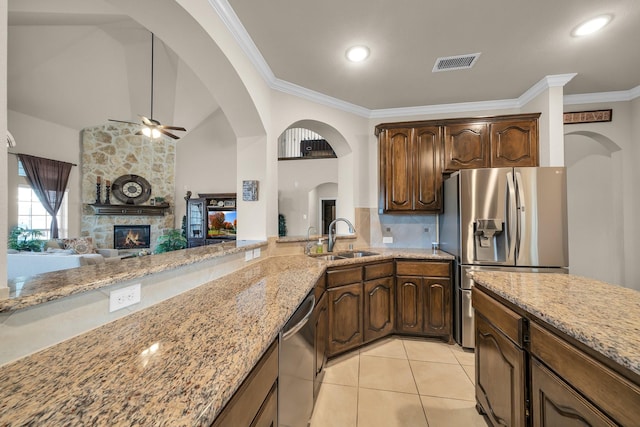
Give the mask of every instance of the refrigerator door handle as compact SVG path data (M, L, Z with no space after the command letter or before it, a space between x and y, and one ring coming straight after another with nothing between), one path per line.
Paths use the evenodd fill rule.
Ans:
M518 225L516 237L516 244L517 248L516 257L520 253L522 237L522 225L525 224L526 218L524 186L522 181L522 177L521 173L516 171L515 173L515 177L517 193L517 207L519 215L518 221Z
M507 239L508 249L507 260L510 261L515 262L516 253L515 253L518 236L517 233L517 216L516 193L515 184L513 174L510 172L506 174L507 181L506 206L505 204L507 223Z

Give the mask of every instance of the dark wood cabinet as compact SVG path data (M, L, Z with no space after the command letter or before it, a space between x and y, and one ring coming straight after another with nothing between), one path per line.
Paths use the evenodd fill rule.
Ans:
M356 283L327 290L328 298L329 329L328 354L330 356L355 348L361 345L363 341L363 312L362 283Z
M490 163L491 167L516 167L539 166L538 154L539 150L538 145L538 123L536 119L501 121L490 124L491 155L491 159Z
M322 291L320 298L316 304L313 315L313 319L315 327L314 352L314 399L318 395L324 373L324 369L327 359L328 327L328 314L327 293Z
M574 426L578 427L585 426L597 427L616 426L617 424L607 417L603 412L599 410L535 358L533 358L531 364L531 386L533 427Z
M207 201L203 198L195 198L187 200L186 221L187 243L188 247L192 247L203 246L205 243L207 227L206 222L206 213L205 206Z
M514 167L539 166L539 147L538 120L540 113L486 117L446 119L378 124L375 129L379 144L379 213L412 213L441 212L443 207L443 196L442 191L443 173L450 173L461 169L495 167Z
M451 262L444 262L399 260L396 264L396 299L397 321L396 328L398 332L416 334L442 338L446 341L451 342L453 316L452 299Z
M475 318L476 326L475 348L476 366L476 398L479 406L489 419L493 425L520 427L526 426L526 403L524 394L525 376L525 354L524 350L511 341L498 329L486 320L477 309Z
M186 213L186 224L187 244L188 248L219 243L227 241L233 241L236 237L236 193L201 193L198 198L190 198L187 200Z
M382 212L440 212L442 208L441 131L441 126L423 126L421 127L392 127L382 130L379 134L379 144L380 204Z
M387 277L373 280L365 281L363 285L364 307L364 341L366 342L391 334L394 328L395 304L393 277Z
M258 427L277 426L277 409L278 365L278 341L276 340L268 349L212 424L213 427Z
M487 123L465 123L461 124L452 124L444 126L444 171L453 171L461 169L489 167L490 161L490 152L488 127Z

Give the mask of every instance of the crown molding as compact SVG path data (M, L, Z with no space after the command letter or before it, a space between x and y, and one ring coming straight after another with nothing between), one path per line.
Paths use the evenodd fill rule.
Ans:
M592 103L615 102L624 102L633 100L640 97L640 85L625 91L615 91L584 94L570 95L565 95L563 101L564 105L588 104Z
M230 5L227 0L208 0L236 41L268 85L272 89L365 118L375 118L428 115L446 113L460 113L476 111L521 108L549 88L564 86L578 74L572 73L545 76L520 96L514 99L510 99L408 107L371 110L277 78L269 66ZM564 95L563 100L564 105L609 102L628 101L640 97L640 85L626 91L609 92L575 95Z

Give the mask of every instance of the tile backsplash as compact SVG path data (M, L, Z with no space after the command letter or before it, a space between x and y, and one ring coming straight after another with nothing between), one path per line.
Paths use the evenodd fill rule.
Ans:
M369 221L369 243L371 247L408 248L431 248L432 242L436 242L437 231L436 231L438 216L434 214L430 215L379 215L377 208L359 208L356 217L360 219L368 217ZM383 237L391 237L394 243L383 243Z

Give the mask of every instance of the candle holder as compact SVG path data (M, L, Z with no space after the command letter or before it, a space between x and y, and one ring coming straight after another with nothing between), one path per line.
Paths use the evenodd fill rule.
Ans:
M109 182L108 181L105 187L105 204L110 204L110 190L111 186Z
M95 204L99 205L100 203L101 205L101 183L97 182L99 183L96 183L96 199Z

